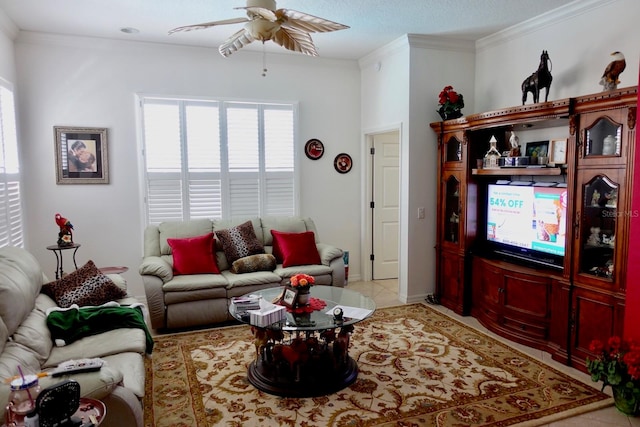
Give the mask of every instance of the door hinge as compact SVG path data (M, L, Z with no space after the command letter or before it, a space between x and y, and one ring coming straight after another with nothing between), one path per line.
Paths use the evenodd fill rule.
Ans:
M370 153L371 155L375 155L375 147L371 147L370 149Z
M376 202L372 201L370 203L370 208L373 209L375 208L375 203Z
M374 261L374 254L370 254L370 261Z

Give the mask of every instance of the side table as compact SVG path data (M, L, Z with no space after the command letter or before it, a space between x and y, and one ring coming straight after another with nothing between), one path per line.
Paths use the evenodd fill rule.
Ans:
M77 265L75 256L77 251L81 244L72 243L74 244L67 246L50 245L45 248L51 251L55 254L57 263L55 276L57 280L63 277L64 273L63 268L63 260L62 251L67 250L73 249L72 259L76 270L77 269Z
M104 274L121 274L127 272L129 268L125 266L110 266L108 267L103 267L99 268L100 272Z

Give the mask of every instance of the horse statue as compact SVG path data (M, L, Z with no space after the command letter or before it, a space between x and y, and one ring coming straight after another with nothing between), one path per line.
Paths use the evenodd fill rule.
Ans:
M532 92L533 96L533 103L539 103L540 92L542 88L546 88L545 97L545 102L547 102L550 87L552 80L552 76L550 72L550 68L547 67L547 61L552 64L547 51L543 50L540 59L538 70L533 73L523 81L521 88L522 88L522 104L524 105L527 99L528 92Z

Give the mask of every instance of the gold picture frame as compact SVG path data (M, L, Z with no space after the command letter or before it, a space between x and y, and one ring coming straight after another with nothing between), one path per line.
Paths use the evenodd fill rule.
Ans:
M549 162L555 164L567 164L567 138L561 139L551 139L549 143Z
M56 184L109 184L107 139L107 128L71 127L54 126L56 173Z

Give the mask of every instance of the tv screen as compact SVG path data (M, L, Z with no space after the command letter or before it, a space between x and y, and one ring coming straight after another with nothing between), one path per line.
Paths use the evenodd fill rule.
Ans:
M567 200L567 189L562 187L532 185L528 186L489 184L487 197L486 228L486 240L500 249L505 249L509 254L522 256L533 261L539 261L546 264L561 264L565 251Z

